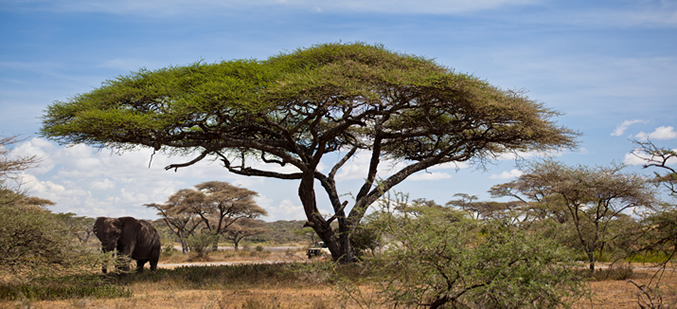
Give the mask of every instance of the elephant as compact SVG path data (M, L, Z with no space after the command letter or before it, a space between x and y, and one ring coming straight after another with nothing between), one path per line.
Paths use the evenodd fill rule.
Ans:
M150 262L150 267L151 271L156 271L161 249L161 243L159 235L157 231L149 222L142 220L138 220L132 217L111 218L107 217L98 217L93 228L94 233L101 242L103 252L110 252L116 250L118 254L128 257L137 261L137 272L142 272L146 262ZM124 272L129 271L128 261L121 268ZM105 264L102 268L103 273L107 272Z

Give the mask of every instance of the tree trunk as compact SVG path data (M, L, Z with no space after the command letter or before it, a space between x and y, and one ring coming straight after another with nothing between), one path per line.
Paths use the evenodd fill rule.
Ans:
M311 173L304 173L299 185L298 193L308 220L307 226L312 227L319 237L327 246L331 254L334 261L342 264L346 264L354 262L355 258L350 241L350 234L344 218L339 218L339 238L331 227L329 222L322 217L317 207L316 203L314 187L314 175Z
M587 253L589 261L589 268L593 273L595 270L595 264L594 251L591 251L587 252Z
M182 237L180 237L180 240L182 248L182 253L184 254L188 253L188 246L184 238Z

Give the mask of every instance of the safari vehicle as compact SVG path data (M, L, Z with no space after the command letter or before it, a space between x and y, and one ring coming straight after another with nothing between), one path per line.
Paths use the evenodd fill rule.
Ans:
M327 256L331 256L330 252L327 246L324 242L321 241L316 243L311 248L307 249L307 255L310 260L313 257Z

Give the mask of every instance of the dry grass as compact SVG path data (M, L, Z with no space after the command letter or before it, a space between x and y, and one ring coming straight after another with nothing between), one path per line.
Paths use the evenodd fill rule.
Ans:
M191 287L173 280L131 280L127 287L133 292L133 296L125 298L103 299L84 298L50 301L34 301L25 303L17 302L0 301L0 308L56 308L110 308L119 309L128 308L132 309L143 308L220 308L246 309L255 308L308 308L312 309L335 308L360 308L355 303L345 299L332 286L311 280L301 280L294 282L282 278L275 282L252 281L240 283L234 275L230 281L216 287L212 285ZM593 294L592 298L584 298L575 303L573 308L637 308L637 288L625 280L609 280L587 283ZM228 262L249 263L274 260L287 261L295 261L306 260L300 252L242 253L218 253L211 256L212 262ZM677 271L667 271L662 278L662 292L664 304L669 308L677 308ZM633 278L639 285L648 283L653 272L646 270L635 270ZM163 262L180 262L178 256L173 259L164 259ZM363 296L370 297L370 291L363 291ZM369 304L368 308L378 308Z
M608 308L639 308L638 303L638 294L640 290L626 280L606 280L586 283L590 288L593 294L591 298L579 300L573 307L578 309L589 308L599 308L603 309ZM661 280L662 283L661 288L663 299L664 308L677 308L677 271L670 270L665 272ZM632 280L640 285L649 283L655 271L645 270L636 270Z

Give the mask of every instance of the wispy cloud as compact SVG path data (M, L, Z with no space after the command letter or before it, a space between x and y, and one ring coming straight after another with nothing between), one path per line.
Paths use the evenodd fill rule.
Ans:
M670 126L662 126L657 128L654 132L650 133L641 132L635 136L637 138L641 140L653 139L654 140L665 140L677 138L677 132L675 132L674 127Z
M437 172L423 172L412 175L408 178L409 180L416 181L432 181L452 178L452 175L448 174L449 173Z
M610 134L613 136L620 136L624 134L624 133L631 125L639 123L643 123L647 122L645 121L637 119L635 120L627 120L625 121L621 124L617 126L615 130Z
M417 1L397 0L382 0L366 1L358 0L336 1L290 0L233 0L229 1L211 0L167 0L163 1L151 0L86 0L56 0L52 1L36 0L21 1L11 0L4 4L26 9L74 12L102 12L114 14L153 14L154 16L184 14L194 12L211 12L246 9L264 8L287 8L319 13L328 12L365 12L395 14L455 14L495 9L508 6L515 6L528 5L540 2L540 0L424 0Z

